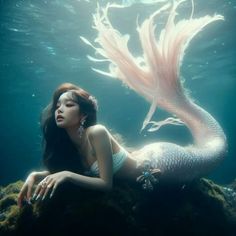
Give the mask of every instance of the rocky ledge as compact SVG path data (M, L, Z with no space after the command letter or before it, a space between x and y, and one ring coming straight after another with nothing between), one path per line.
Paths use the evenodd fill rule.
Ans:
M230 185L226 186L221 186L208 179L201 179L187 185L181 186L157 186L156 190L152 192L144 192L139 186L135 186L128 183L116 183L112 191L105 193L95 191L80 189L71 185L65 185L60 187L53 198L42 201L29 204L27 202L20 210L17 206L17 195L23 183L22 180L4 187L0 187L0 236L25 235L94 235L136 235L156 235L165 236L174 235L203 236L205 235L236 236L236 181Z

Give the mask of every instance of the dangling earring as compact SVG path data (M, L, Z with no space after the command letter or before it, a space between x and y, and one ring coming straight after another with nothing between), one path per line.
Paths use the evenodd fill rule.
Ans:
M79 138L83 138L82 137L84 130L84 126L83 126L85 122L85 119L81 121L80 124L79 128L78 128L77 132L79 136Z

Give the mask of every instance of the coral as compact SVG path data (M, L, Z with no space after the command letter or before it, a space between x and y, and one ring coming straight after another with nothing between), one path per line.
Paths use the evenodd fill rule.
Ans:
M183 186L164 186L158 185L154 192L145 192L141 190L140 186L129 183L115 183L115 187L112 191L105 193L96 191L80 189L70 184L59 187L54 198L43 201L30 204L26 204L20 210L16 204L17 195L23 182L19 181L4 187L0 188L0 236L17 235L84 235L98 234L109 235L174 235L236 235L236 206L234 197L235 189L231 186L221 186L208 179L201 179Z

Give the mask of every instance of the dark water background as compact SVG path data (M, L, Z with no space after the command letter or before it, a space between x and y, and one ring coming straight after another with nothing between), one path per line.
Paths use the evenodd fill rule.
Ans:
M91 40L95 39L96 33L91 27L92 23L92 15L96 7L96 1L52 0L0 0L0 79L1 83L0 104L0 185L4 185L19 179L24 179L33 170L41 169L41 136L39 124L39 120L42 109L49 103L53 91L60 83L69 82L75 83L86 89L98 98L100 108L98 115L99 121L123 136L128 146L138 147L153 141L171 141L183 145L190 144L192 140L191 136L185 127L166 126L156 133L139 132L143 120L150 105L141 97L125 87L118 81L97 74L91 70L91 66L103 69L106 65L96 66L86 58L87 54L93 55L93 50L86 45L80 40L79 36L83 36ZM235 64L236 52L236 1L212 0L195 0L195 17L216 13L224 15L225 20L215 22L209 25L194 38L186 52L180 74L185 78L185 87L191 90L191 95L201 106L212 114L223 127L229 142L229 151L226 160L208 176L218 183L229 183L235 178L236 162L236 149L235 145L236 135L235 119L236 115L235 103L236 93L236 68ZM139 22L161 5L144 5L138 4L124 9L112 10L110 17L115 26L123 33L131 33L130 47L137 56L140 51L136 30L136 17L139 13ZM189 16L191 11L189 0L179 8L180 16ZM158 110L154 120L159 120L165 117L166 113ZM164 17L157 26L162 25ZM106 0L99 3L105 4Z

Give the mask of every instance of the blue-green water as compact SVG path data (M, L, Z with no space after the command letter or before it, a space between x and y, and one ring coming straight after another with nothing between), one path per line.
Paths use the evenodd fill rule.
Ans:
M123 136L128 146L138 147L153 141L170 141L184 145L191 143L192 139L187 129L183 127L164 127L156 133L139 133L142 122L150 105L141 97L122 85L119 81L106 78L92 71L90 66L96 66L86 59L86 54L93 54L92 50L80 40L79 36L83 36L91 40L95 39L96 33L91 27L92 23L92 15L96 7L95 1L53 0L0 0L0 68L1 90L0 97L1 101L0 112L1 137L0 148L0 185L4 185L10 182L25 178L30 171L41 168L41 135L39 125L39 120L42 109L49 103L53 91L61 83L66 81L78 84L96 96L99 102L98 121ZM192 91L191 95L201 106L212 114L221 124L226 134L229 144L229 151L225 161L208 176L219 183L228 183L235 178L236 163L235 159L236 155L236 129L235 125L236 113L235 107L236 95L236 67L234 59L236 55L236 30L235 25L236 1L210 0L212 1L195 0L195 17L216 13L224 15L225 20L215 22L209 25L194 38L186 52L180 74L185 78L185 86ZM136 17L139 13L139 22L161 5L147 5L137 4L130 7L111 11L111 19L115 26L123 33L130 33L132 42L130 47L137 55L140 51L136 30ZM191 11L189 1L179 9L180 16L189 16ZM156 120L162 119L167 114L162 111L156 111ZM100 68L106 68L103 64ZM105 4L105 0L100 3Z

